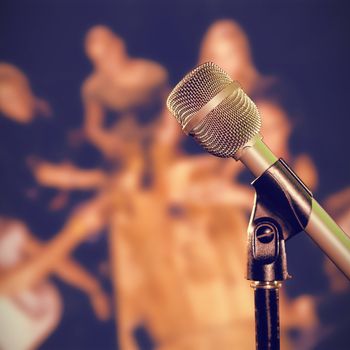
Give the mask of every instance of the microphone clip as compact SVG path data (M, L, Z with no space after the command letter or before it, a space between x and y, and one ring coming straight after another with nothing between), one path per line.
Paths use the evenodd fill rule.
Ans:
M251 183L256 191L255 201L248 229L248 255L247 280L266 282L281 281L290 278L287 269L287 262L285 245L285 241L302 231L306 226L311 212L312 194L292 170L287 165L281 158Z

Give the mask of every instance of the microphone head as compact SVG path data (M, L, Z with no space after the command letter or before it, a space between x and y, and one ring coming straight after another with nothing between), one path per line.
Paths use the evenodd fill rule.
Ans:
M249 141L258 134L261 126L261 119L256 106L240 87L238 83L233 81L226 72L212 62L208 62L199 66L189 73L178 83L169 96L167 100L167 106L169 110L175 117L185 131L195 138L198 143L204 147L208 152L220 157L231 157Z

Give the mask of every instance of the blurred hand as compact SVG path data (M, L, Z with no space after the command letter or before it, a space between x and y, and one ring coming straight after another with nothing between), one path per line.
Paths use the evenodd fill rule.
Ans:
M90 295L90 302L93 309L97 318L102 321L107 321L111 316L111 305L110 301L108 297L102 290L99 290Z

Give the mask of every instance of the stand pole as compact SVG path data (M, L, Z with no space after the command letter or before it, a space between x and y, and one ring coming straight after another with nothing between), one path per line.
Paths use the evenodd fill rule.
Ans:
M279 314L279 288L281 284L278 282L253 282L251 286L254 288L255 310L256 345L256 350L280 350L280 337Z
M279 289L281 285L281 281L286 280L289 276L287 271L285 246L283 237L281 227L273 217L263 216L254 220L248 231L248 271L247 278L252 281L251 285L254 289L255 311L255 326L256 350L280 350L280 345L279 303ZM259 213L262 213L261 208Z

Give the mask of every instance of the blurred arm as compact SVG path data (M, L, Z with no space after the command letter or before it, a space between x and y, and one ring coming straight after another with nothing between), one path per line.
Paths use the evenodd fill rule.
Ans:
M56 265L53 269L53 272L64 281L69 284L86 293L89 297L97 317L102 320L106 320L110 316L109 301L97 279L93 276L79 264L73 260L67 257L65 257L62 261L58 261ZM41 253L45 245L36 239L31 235L29 235L26 244L26 251L31 256Z
M54 164L48 162L40 161L33 166L33 173L38 183L44 186L58 188L63 190L82 189L80 190L99 188L105 183L106 177L105 173L102 171L97 169L91 170L82 170L68 163Z
M119 141L114 133L107 131L104 127L104 116L105 118L104 110L101 104L94 98L90 92L92 83L88 81L84 84L83 89L84 119L84 129L88 139L93 145L101 151L104 155L108 157L113 156L117 152L120 147Z
M10 270L3 272L0 276L0 293L12 293L19 290L33 286L44 278L55 269L58 263L89 235L97 232L101 230L105 224L104 205L103 197L96 200L89 202L84 207L78 208L69 220L61 232L47 244L43 245L39 253L34 256L28 261L22 263Z

